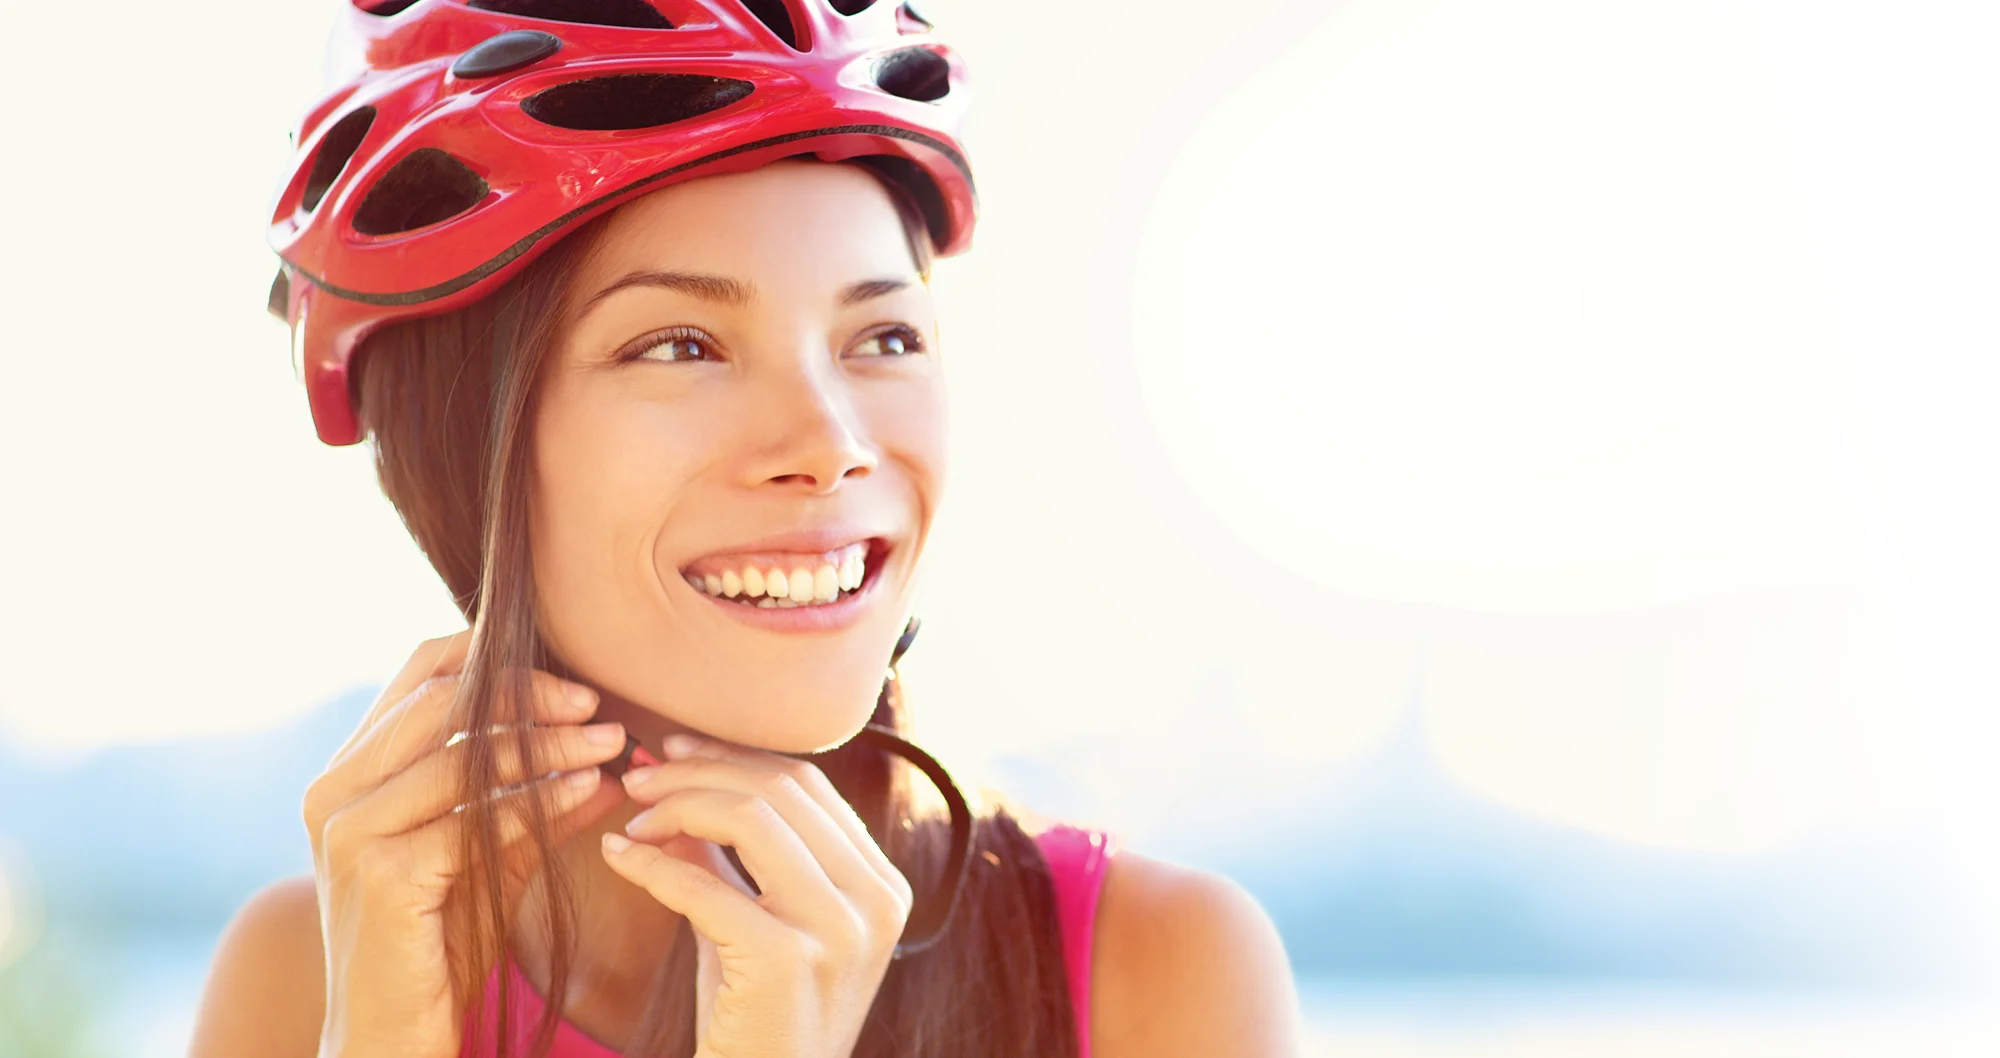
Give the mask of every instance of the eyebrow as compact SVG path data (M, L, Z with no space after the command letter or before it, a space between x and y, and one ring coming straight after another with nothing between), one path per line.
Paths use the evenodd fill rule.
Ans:
M858 282L845 288L839 300L842 306L851 306L907 288L909 284L906 280L896 279L876 279Z
M633 287L657 287L676 290L703 300L736 306L744 306L754 300L754 290L747 285L729 277L692 273L652 271L635 271L620 278L593 295L581 308L584 312L619 291Z
M738 307L746 307L755 301L755 286L730 277L670 271L635 271L620 278L593 295L579 310L579 315L619 291L632 287L657 287L679 291L703 300ZM902 279L871 279L853 283L842 290L838 300L843 307L854 305L907 288L910 282Z

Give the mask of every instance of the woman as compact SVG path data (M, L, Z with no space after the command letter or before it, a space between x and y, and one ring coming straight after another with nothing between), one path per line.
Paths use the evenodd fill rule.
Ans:
M968 246L975 196L955 131L963 100L962 66L911 7L854 0L405 0L348 14L353 72L302 124L299 168L281 193L272 237L285 263L272 305L290 321L320 436L335 445L372 437L382 486L471 622L466 632L420 645L304 799L316 871L254 897L223 936L195 1031L196 1056L700 1055L721 1058L875 1055L1282 1055L1296 1052L1296 1003L1282 947L1263 910L1230 881L1116 849L1108 834L1060 824L1029 833L1005 806L938 819L893 755L929 760L895 738L906 708L888 665L910 644L910 590L945 482L945 399L928 278L932 256ZM947 775L932 772L948 804L964 808Z

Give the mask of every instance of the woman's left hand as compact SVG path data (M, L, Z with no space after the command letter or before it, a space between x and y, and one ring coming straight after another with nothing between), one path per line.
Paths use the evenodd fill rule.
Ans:
M668 738L666 763L627 772L624 783L632 798L649 806L626 825L632 844L607 833L603 853L611 867L689 921L699 940L696 1003L697 1058L848 1058L884 977L912 905L911 887L822 772L810 762L694 736ZM761 893L755 897L741 889L718 845L732 846Z

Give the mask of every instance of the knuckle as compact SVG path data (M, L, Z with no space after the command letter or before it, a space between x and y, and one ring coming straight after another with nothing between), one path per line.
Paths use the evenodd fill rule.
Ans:
M833 926L826 939L825 946L833 952L839 954L843 962L853 953L857 952L863 947L866 940L875 930L875 922L854 907L847 906L845 912Z
M323 775L308 785L301 800L300 811L308 830L316 836L330 811L329 801L331 796L327 786L329 780Z
M905 919L914 906L914 891L906 876L892 864L892 868L888 882L891 891Z
M429 675L412 690L407 699L416 703L434 706L441 704L448 706L455 696L455 688L461 679L461 675L454 673Z
M787 770L769 772L762 776L758 784L759 791L768 799L791 799L803 796L805 792L803 784Z
M899 934L906 922L911 908L909 903L899 892L889 891L870 903L866 911L867 923L871 930L878 933Z
M815 936L800 932L792 934L795 939L789 944L791 961L794 965L808 969L815 977L829 978L845 974L852 965L855 945L841 937Z
M320 843L330 859L341 861L354 860L363 837L358 832L358 827L351 814L343 812L337 812L324 820L319 831Z
M777 814L768 801L761 797L742 794L732 796L728 811L730 815L741 822L753 826L762 826L777 818Z
M674 872L674 885L682 892L690 896L698 898L710 896L723 888L725 884L720 878L706 870L695 868L689 865L689 869Z
M810 790L821 784L829 784L819 766L808 761L800 760L792 760L785 764L781 765L780 772L802 791Z

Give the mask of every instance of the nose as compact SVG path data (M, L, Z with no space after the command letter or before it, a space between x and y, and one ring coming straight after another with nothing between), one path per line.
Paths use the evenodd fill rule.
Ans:
M881 461L844 382L837 375L839 370L800 366L777 377L767 377L753 420L761 424L767 441L749 462L748 485L759 486L769 483L817 495L831 492L844 480L866 476Z

